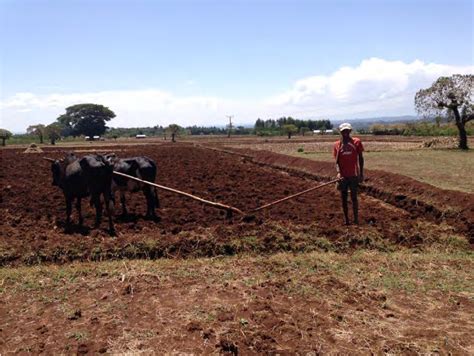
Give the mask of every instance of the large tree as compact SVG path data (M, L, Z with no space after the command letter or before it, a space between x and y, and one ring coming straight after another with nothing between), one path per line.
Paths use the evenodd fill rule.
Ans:
M419 90L415 96L415 106L418 113L427 116L434 116L447 113L448 121L451 117L454 120L459 132L459 148L467 150L468 148L466 131L465 126L467 122L474 119L474 94L473 90L474 80L474 75L470 74L464 75L456 74L450 77L440 77L429 88Z
M37 135L38 136L40 140L40 144L43 144L43 140L45 135L45 125L41 124L36 124L38 125L30 125L27 129L27 134L33 135Z
M9 139L12 135L13 134L9 131L5 129L1 129L0 127L0 138L2 141L2 146L5 146L5 141Z
M116 116L114 112L107 107L97 104L78 104L66 108L66 113L60 116L57 121L67 128L71 129L72 135L76 136L80 135L93 136L104 134L107 128L105 123Z

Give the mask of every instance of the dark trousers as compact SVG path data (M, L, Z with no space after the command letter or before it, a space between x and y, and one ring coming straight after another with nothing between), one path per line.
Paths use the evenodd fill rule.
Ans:
M345 177L339 182L338 187L341 193L342 206L344 215L344 219L346 224L350 224L348 213L348 194L349 188L351 192L352 208L353 206L354 223L357 224L359 223L358 218L358 199L357 195L358 191L359 179L356 175L355 177Z

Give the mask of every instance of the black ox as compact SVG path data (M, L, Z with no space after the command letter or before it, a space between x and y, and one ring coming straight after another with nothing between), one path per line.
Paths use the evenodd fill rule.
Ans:
M112 184L112 196L115 196L116 190L120 191L122 210L122 216L126 216L128 214L126 206L125 191L134 192L142 191L146 199L147 205L147 210L146 217L152 219L159 220L159 218L155 212L155 208L159 208L160 206L158 195L155 188L147 184L143 183L118 175L114 174ZM156 163L152 159L143 156L130 158L119 158L113 153L105 155L106 160L113 165L114 171L129 175L149 182L155 182L157 171Z
M70 230L72 207L72 203L76 198L76 207L79 217L79 225L83 225L83 219L81 211L81 199L90 196L91 205L95 205L96 214L95 227L100 226L102 215L102 210L101 195L103 195L109 222L109 231L111 235L115 234L113 219L113 208L111 191L113 168L102 155L87 155L80 159L76 157L73 153L68 153L64 159L60 160L46 159L52 162L51 166L53 181L52 185L60 187L64 194L66 202L66 230Z

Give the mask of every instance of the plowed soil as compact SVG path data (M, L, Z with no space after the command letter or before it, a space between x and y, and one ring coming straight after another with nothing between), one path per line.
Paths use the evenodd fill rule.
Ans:
M339 196L333 184L270 208L249 217L235 215L227 220L225 212L176 194L160 191L161 207L158 211L161 221L151 221L143 218L147 208L142 193L128 194L128 207L130 214L126 219L119 218L120 206L116 206L116 226L119 236L111 239L106 230L106 221L97 229L93 229L94 213L87 200L83 200L84 227L74 226L71 234L65 234L65 204L62 192L51 184L50 163L35 154L24 154L17 150L3 150L1 154L0 195L1 230L0 247L0 265L45 262L64 262L74 260L98 260L126 257L173 257L230 255L245 251L266 252L293 250L298 251L319 248L327 242L341 249L348 249L362 245L379 249L428 244L441 236L454 233L472 239L474 195L440 190L404 177L382 172L367 172L368 180L363 187L360 204L361 226L342 227L342 215ZM265 204L312 187L334 175L332 165L265 152L247 152L242 155L185 144L164 144L160 145L114 147L121 157L145 155L155 160L158 166L157 183L187 192L205 199L234 206L246 212ZM65 153L50 148L43 154L58 159ZM77 218L73 213L73 221L77 222Z

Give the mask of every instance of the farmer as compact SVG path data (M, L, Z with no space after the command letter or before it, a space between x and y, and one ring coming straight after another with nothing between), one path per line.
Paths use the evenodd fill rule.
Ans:
M338 127L342 138L334 144L333 152L336 163L337 178L343 178L338 183L338 188L341 193L342 206L344 214L344 221L346 225L350 224L348 213L348 191L350 187L354 219L354 224L358 224L358 201L357 192L359 183L363 182L364 177L363 175L364 161L362 153L364 150L361 140L350 136L352 129L351 123L343 123Z

